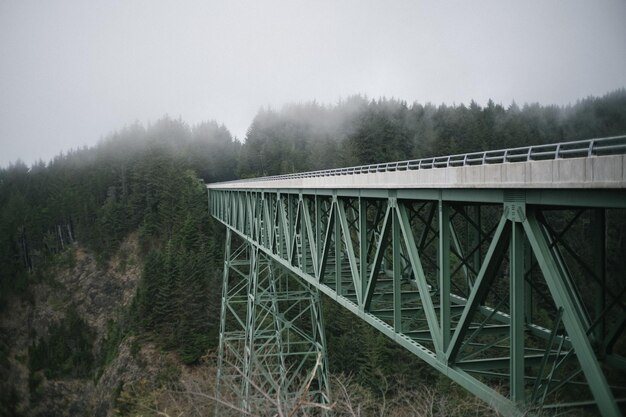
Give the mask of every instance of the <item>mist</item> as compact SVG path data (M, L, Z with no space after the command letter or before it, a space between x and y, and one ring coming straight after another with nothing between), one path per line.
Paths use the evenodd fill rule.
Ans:
M626 85L626 3L618 0L597 2L533 1L521 4L490 1L475 3L452 3L348 1L293 2L199 1L168 2L152 1L94 3L74 1L42 2L28 0L3 2L0 9L0 167L22 158L28 165L42 158L45 162L62 151L95 144L112 131L135 123L150 124L167 115L195 125L205 120L216 120L243 142L260 109L281 109L284 104L313 101L332 107L358 94L375 99L386 97L401 101L453 105L476 103L486 107L489 99L506 107L514 102L565 106L590 95L599 96ZM334 130L319 125L320 133ZM323 119L331 126L342 122Z

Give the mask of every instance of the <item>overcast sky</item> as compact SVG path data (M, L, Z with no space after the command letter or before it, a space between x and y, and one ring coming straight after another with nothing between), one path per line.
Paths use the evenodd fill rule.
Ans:
M137 120L146 124L168 114L193 124L212 119L225 124L237 138L244 139L247 128L260 106L280 108L283 103L313 100L331 104L352 94L365 94L371 98L392 97L424 103L467 103L472 99L483 105L490 98L499 103L567 104L589 95L600 95L626 85L626 0L452 1L341 0L275 1L254 0L142 1L134 0L62 1L0 0L0 167L19 158L30 164L41 157L45 162L63 150L94 144L111 132Z

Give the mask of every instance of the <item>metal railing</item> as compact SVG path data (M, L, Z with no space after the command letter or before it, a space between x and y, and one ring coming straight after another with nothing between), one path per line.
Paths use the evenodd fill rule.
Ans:
M228 183L241 182L266 181L345 175L352 175L400 171L457 167L520 162L594 156L626 153L626 135L618 136L522 147L506 149L485 151L393 162L357 166L278 175L230 181Z

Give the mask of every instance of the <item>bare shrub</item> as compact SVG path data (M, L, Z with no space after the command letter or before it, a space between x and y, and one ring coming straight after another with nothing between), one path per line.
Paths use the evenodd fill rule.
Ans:
M396 383L392 388L387 380L383 378L379 393L374 393L353 381L351 377L340 376L332 378L332 396L336 400L333 410L333 415L337 417L412 417L499 416L498 412L477 398L469 395L460 395L454 392L449 396L443 394L435 389L425 385L415 388L408 388L401 383Z

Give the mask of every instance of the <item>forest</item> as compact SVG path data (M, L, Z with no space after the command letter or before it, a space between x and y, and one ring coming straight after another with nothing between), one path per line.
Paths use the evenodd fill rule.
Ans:
M353 96L329 106L313 102L286 105L280 109L260 109L242 141L233 137L226 127L213 120L194 125L166 116L149 125L136 123L112 133L95 146L76 149L30 166L18 161L0 170L0 318L0 416L30 415L37 402L46 400L36 394L42 381L68 378L90 380L96 383L117 356L124 341L132 339L135 350L149 344L164 352L173 352L181 366L200 367L217 345L225 230L208 215L205 183L311 170L626 134L626 88L598 97L589 97L567 106L549 106L538 104L480 104L437 105ZM30 397L26 401L10 376L15 365L13 339L2 324L11 319L14 302L35 303L34 289L42 283L49 283L56 270L77 265L73 250L79 246L93 255L99 269L108 269L112 258L119 257L129 236L137 237L140 278L131 301L107 322L107 333L100 339L72 304L43 334L32 333L26 350L20 353L21 363L28 368ZM325 313L338 318L327 326L331 373L351 375L354 383L373 392L384 381L402 378L408 386L428 382L444 386L433 371L362 324L356 324L334 304L324 301ZM127 390L121 385L116 393L115 415L138 415ZM355 348L351 343L353 332L367 333L368 343Z

